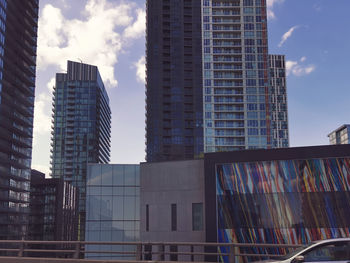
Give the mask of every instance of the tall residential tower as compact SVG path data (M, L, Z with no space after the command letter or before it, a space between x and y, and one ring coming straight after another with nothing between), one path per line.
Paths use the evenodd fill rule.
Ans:
M288 111L287 102L286 74L285 61L285 55L269 55L270 77L270 94L271 106L272 140L273 140L272 145L275 148L282 148L289 147Z
M30 184L33 124L34 96L35 87L36 65L37 28L38 20L38 0L0 0L0 7L0 239L20 239L26 237L28 229L29 211L29 188Z
M329 140L331 145L340 144L350 144L350 124L345 124L328 134Z
M201 0L147 0L147 42L146 46L147 58L146 111L146 143L147 161L157 161L183 159L190 159L203 153L203 137L202 68L201 33Z
M267 29L266 0L202 0L202 25L204 97L204 152L210 152L227 151L271 147L271 130L269 96L269 71Z
M146 125L147 161L157 161L187 159L195 158L206 152L228 151L246 149L281 147L282 145L275 146L273 138L272 108L269 58L268 47L266 0L165 0L159 1L147 0L147 42Z
M84 240L85 214L87 163L108 163L110 159L110 143L111 121L111 113L109 105L109 99L97 67L77 62L68 61L67 73L57 73L53 102L54 106L53 110L52 151L51 160L52 166L51 171L54 178L60 177L76 186L79 191L79 224L80 230L79 239Z

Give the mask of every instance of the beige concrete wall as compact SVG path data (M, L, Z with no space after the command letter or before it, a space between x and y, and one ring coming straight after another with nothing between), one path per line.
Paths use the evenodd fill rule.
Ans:
M196 160L178 161L151 163L142 163L140 170L140 179L141 191L140 195L141 215L140 213L141 223L140 230L142 242L205 242L205 210L204 179L204 160ZM192 203L203 203L203 231L192 231ZM171 231L171 204L177 204L177 231ZM146 205L149 205L149 231L146 231ZM189 256L181 257L179 256L178 260L191 260ZM181 247L182 252L190 252L188 247ZM202 248L195 247L196 252L202 251ZM167 255L164 260L170 260ZM202 259L195 258L197 261Z

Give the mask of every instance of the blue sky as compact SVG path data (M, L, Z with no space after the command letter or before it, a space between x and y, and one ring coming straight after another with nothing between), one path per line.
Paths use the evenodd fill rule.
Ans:
M286 60L297 62L297 66L306 67L313 66L314 70L308 74L294 74L290 71L287 80L290 137L291 146L299 146L329 144L327 134L342 124L350 122L350 105L349 101L350 95L350 85L348 77L350 75L349 58L350 36L349 32L350 22L348 15L350 8L350 0L285 0L275 4L273 10L277 18L269 20L269 53L281 53L286 55ZM281 47L279 47L282 35L293 27L297 27Z
M138 163L145 160L145 96L144 79L145 31L145 0L122 1L118 0L40 0L37 79L34 130L33 156L32 167L48 174L50 157L52 87L54 83L55 73L64 71L67 59L97 65L105 82L110 99L112 114L112 138L111 163ZM350 103L350 86L349 82L350 70L348 63L350 59L350 36L349 32L350 22L347 13L350 9L350 0L268 0L269 18L269 53L274 54L285 54L288 67L287 83L290 137L291 146L300 146L328 144L327 134L342 124L349 123Z

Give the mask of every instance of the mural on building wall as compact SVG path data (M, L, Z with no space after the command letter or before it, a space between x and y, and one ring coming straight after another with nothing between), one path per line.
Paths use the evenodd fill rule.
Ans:
M259 243L287 243L294 244L307 243L314 240L339 237L350 237L350 158L331 158L327 159L293 160L222 164L216 164L217 186L218 228L218 242Z

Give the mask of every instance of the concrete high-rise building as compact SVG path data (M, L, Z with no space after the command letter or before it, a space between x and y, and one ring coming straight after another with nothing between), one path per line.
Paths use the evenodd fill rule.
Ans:
M272 111L268 46L266 4L266 0L187 0L171 1L167 0L157 1L147 0L147 43L146 126L147 161L157 161L187 159L199 157L205 152L212 152L276 147L273 140Z
M271 113L272 133L273 147L276 148L289 147L289 138L287 97L286 80L285 59L285 55L269 55L270 75L270 83Z
M56 85L54 89L54 97L52 141L52 153L51 158L52 166L51 171L54 178L60 177L76 186L79 191L79 239L84 240L85 214L86 181L87 169L87 163L108 163L110 159L110 143L111 121L111 113L109 105L109 99L97 67L77 62L68 61L67 69L67 73L56 73Z
M29 213L29 190L30 182L33 127L33 118L36 66L36 58L38 11L39 0L31 0L26 1L18 0L0 0L0 7L0 239L20 239L26 237L28 231Z
M340 127L332 132L328 135L330 143L331 144L333 145L338 144L350 144L350 124L345 124Z
M204 97L204 152L210 152L227 151L271 147L271 131L269 93L269 72L267 28L266 1L240 0L233 0L229 1L223 0L202 0L202 25Z

